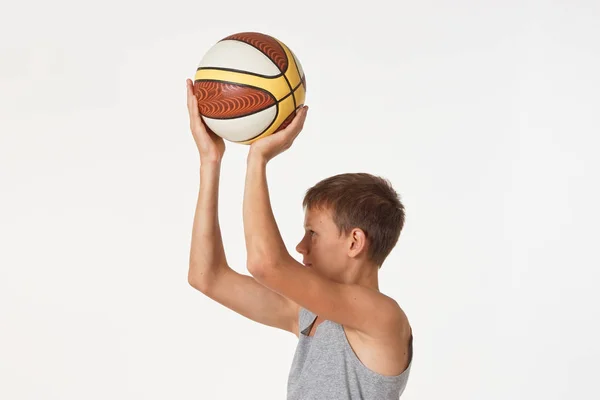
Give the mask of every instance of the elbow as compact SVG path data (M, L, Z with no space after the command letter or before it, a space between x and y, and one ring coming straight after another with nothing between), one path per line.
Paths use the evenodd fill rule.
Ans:
M203 271L197 271L190 266L188 274L188 284L195 289L201 292L206 294L210 287L211 286L208 277Z
M258 257L256 255L255 257L249 256L247 263L247 269L249 273L259 281L267 275L272 271L276 269L278 265L281 265L285 260L286 255L284 254L282 255L273 255L267 256L263 255Z
M202 281L196 277L193 273L188 273L188 284L195 289L200 291L202 292L205 288L206 285L202 283Z
M258 280L259 280L269 273L270 270L274 269L277 264L276 260L263 257L258 258L249 258L247 264L247 269L250 274Z
M253 277L258 278L263 277L269 267L263 260L263 262L259 261L252 261L250 259L247 263L247 269L248 271Z
M198 282L195 276L189 270L188 275L188 284L193 287L194 287L195 289L198 284Z

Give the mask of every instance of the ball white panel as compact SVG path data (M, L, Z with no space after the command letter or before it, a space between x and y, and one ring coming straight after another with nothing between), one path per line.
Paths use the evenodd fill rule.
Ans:
M292 54L294 58L295 62L298 67L298 68L300 75L301 78L304 77L304 72L301 64L295 54L292 51Z
M209 49L200 62L199 67L205 67L226 68L245 71L266 76L276 76L281 74L281 72L275 63L272 62L266 55L256 48L246 43L235 40L225 40L219 42Z
M277 111L277 106L276 104L266 109L243 117L228 119L215 119L202 116L203 120L211 130L225 139L236 142L246 141L260 134L273 122L276 117Z

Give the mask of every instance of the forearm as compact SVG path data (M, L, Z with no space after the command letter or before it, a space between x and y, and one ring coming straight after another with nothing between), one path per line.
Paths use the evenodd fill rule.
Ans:
M227 265L218 218L218 198L221 164L218 162L202 164L200 168L200 187L193 225L189 265L188 279L190 283L204 284L214 277L219 270Z
M247 252L248 265L254 265L261 264L265 265L275 263L287 254L287 250L277 226L271 207L266 176L266 161L260 158L249 155L247 162L247 169L243 205L243 214L244 230Z

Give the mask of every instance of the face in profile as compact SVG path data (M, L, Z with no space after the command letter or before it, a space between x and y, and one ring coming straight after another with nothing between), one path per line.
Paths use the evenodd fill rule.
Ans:
M347 250L349 243L347 238L339 234L338 229L333 220L331 212L326 209L307 209L305 213L304 226L304 235L300 243L296 246L296 250L303 256L302 262L307 268L312 268L317 272L327 276L335 276L344 269L348 260Z

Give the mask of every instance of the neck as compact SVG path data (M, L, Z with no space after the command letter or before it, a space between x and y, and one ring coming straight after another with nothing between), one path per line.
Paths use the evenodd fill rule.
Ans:
M373 289L379 291L378 272L378 266L359 264L355 264L347 267L341 277L332 278L337 282L349 284L355 284Z
M358 283L359 285L371 288L371 289L379 291L378 276L378 271L377 267L373 267L368 269L367 270Z

